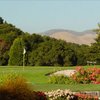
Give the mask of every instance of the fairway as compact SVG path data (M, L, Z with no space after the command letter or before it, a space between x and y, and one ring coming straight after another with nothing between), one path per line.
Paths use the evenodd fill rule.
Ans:
M5 67L0 67L0 76L1 78L3 74L14 73L16 73L24 77L28 80L28 82L32 84L34 89L36 90L43 91L48 91L57 89L61 88L59 89L71 89L73 91L77 91L92 90L92 91L96 90L100 91L100 85L92 84L88 84L84 85L86 84L82 85L84 84L78 85L80 84L73 85L57 84L49 84L48 81L49 77L45 75L48 73L53 72L59 70L63 70L67 69L65 70L69 69L73 69L76 67L49 67L47 66L43 67L45 66L39 67L40 66L32 67L31 67L26 66L23 71L23 67L17 66L19 67L15 66L17 67L14 66L14 67L3 66ZM98 67L100 68L100 66L95 66ZM92 67L94 66L90 66L88 67ZM87 68L86 66L85 68Z

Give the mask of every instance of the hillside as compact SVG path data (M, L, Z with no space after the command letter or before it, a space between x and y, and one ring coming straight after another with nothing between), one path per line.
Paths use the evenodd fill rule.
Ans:
M57 29L52 29L54 30L49 30L43 33L45 34L42 35L46 35L57 39L65 40L65 41L79 44L85 44L90 45L90 44L95 42L96 35L93 31L89 30L81 32L77 32L69 30Z

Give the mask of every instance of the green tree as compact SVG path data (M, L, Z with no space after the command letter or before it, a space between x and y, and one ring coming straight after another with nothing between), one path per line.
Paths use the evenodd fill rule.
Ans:
M96 40L95 38L96 42L92 44L90 49L89 56L90 60L92 61L96 61L97 64L100 64L100 24L98 24L98 29L95 29L94 32L96 32L97 36Z
M94 32L96 32L97 36L96 40L95 38L96 42L96 43L100 43L100 23L98 23L98 29L95 29Z
M16 38L13 43L13 44L10 49L9 56L9 65L17 66L15 65L19 66L22 66L23 64L23 46L22 42L23 42L22 38Z
M1 16L0 19L0 24L3 24L3 20Z
M24 34L21 30L15 27L14 25L6 23L5 21L4 23L2 18L0 18L0 24L1 22L0 27L0 65L8 65L9 56L8 53L12 44L13 44L13 41L18 37L19 37Z

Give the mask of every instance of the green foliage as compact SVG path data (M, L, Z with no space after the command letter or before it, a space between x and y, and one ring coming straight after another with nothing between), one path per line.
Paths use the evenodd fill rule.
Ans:
M49 81L49 83L56 84L65 84L66 83L65 80L66 82L66 77L62 75L57 76L59 75L52 75L54 76L50 76Z
M3 20L1 16L0 19L0 24L3 24Z
M32 86L29 85L25 79L20 76L12 74L9 74L4 80L2 84L0 84L0 99L3 100L47 100L47 98L45 94L41 92L36 92L32 90Z
M65 42L60 40L57 40L50 38L46 40L41 42L42 43L37 44L37 48L36 46L35 50L32 51L29 56L30 62L29 60L30 65L40 65L45 66L43 65L48 66L46 65L53 66L59 66L70 65L74 66L72 65L76 65L76 59L77 61L76 57L75 52L71 47L68 46L70 45Z
M19 77L21 76L17 74L19 73L11 72L9 73L4 73L6 74L2 73L0 79L0 85L4 85L2 84L6 82L5 81L11 80L15 80L18 76Z
M30 66L36 66L34 65L43 66L71 66L82 65L86 65L87 63L87 61L94 61L98 62L95 64L100 64L100 28L100 24L99 26L98 24L99 28L94 31L98 34L97 35L96 42L91 45L92 46L73 44L75 43L68 43L62 40L57 40L53 38L51 38L47 36L43 36L36 34L31 34L22 32L21 30L17 28L13 25L6 22L4 23L2 18L0 16L0 23L1 21L0 28L0 65L8 65L8 61L9 61L9 65L18 65L22 65L22 57L21 52L22 52L21 48L22 48L20 43L22 42L19 39L19 44L15 43L15 41L17 38L21 38L23 39L22 43L26 50L27 51L25 57L25 65ZM18 46L18 51L17 49ZM16 61L16 64L15 63Z
M0 65L8 65L9 56L8 53L13 42L15 38L19 37L20 35L24 34L22 31L11 24L9 24L6 22L1 24L0 25Z
M76 49L77 61L77 65L86 65L87 63L88 54L89 50L89 46L86 45L82 45L80 46Z
M10 77L9 75L7 80L6 78L2 85L0 85L0 99L5 100L34 100L31 98L35 96L31 95L33 94L30 88L27 84L25 80L22 78L18 76L14 76L10 75Z
M62 75L53 75L49 77L49 83L56 84L76 84L78 83L69 77Z
M97 36L97 38L95 39L97 43L100 43L100 23L98 23L98 29L95 29L94 32L96 32Z
M9 61L9 65L17 66L15 65L22 66L23 64L23 47L22 40L23 42L22 38L16 38L14 42L13 41L13 46L12 44L9 54L9 58L10 56Z
M95 38L96 42L92 44L89 52L89 60L94 61L96 61L96 65L97 63L99 66L100 62L100 24L98 24L98 29L95 29L94 32L96 32L97 36L96 40Z
M0 65L7 65L8 63L9 56L8 55L9 44L3 40L1 40L0 45Z

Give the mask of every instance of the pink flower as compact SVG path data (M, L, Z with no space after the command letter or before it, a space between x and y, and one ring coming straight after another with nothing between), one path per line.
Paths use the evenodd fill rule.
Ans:
M77 68L76 66L76 71L78 71L82 70L82 66L78 66Z

